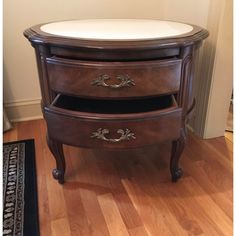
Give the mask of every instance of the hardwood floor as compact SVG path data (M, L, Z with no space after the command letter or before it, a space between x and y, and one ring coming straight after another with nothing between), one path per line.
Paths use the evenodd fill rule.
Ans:
M169 166L170 143L140 149L119 151L82 149L68 146L64 148L67 166L64 185L60 185L51 177L51 171L55 166L54 160L46 144L46 126L43 120L31 121L16 123L14 129L4 134L4 142L16 140L35 138L37 172L40 230L42 236L87 236L91 235L96 236L124 236L128 235L132 236L199 235L215 236L220 235L232 235L233 201L232 183L233 165L233 143L228 139L223 137L206 140L201 140L193 135L188 135L187 144L180 163L184 169L184 177L177 183L170 182Z
M233 132L230 132L226 131L224 135L224 136L232 142L233 142Z

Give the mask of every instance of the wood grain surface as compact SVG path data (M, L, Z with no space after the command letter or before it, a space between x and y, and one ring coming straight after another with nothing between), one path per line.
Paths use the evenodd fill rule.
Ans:
M96 98L114 98L116 99L149 96L153 96L167 94L175 94L179 89L181 74L181 59L174 58L168 59L146 61L124 62L100 62L66 59L53 56L53 57L46 59L50 85L51 89L59 93ZM133 82L126 86L122 86L118 88L114 88L108 87L114 85L120 85L121 81L117 78L121 76L128 79ZM105 82L108 86L106 87L94 83L94 81L101 79L102 74L109 78Z
M38 190L38 199L40 226L41 235L50 236L101 236L132 236L199 235L214 236L219 235L232 236L232 212L233 202L232 177L233 143L228 139L223 137L206 140L201 140L193 135L189 134L180 164L185 170L183 178L177 183L171 183L168 171L170 146L169 142L151 147L120 151L87 149L65 146L64 150L67 163L67 172L65 185L61 185L51 177L51 171L55 166L55 161L47 146L46 139L46 126L43 120L14 123L14 129L4 134L4 142L34 138L35 140Z

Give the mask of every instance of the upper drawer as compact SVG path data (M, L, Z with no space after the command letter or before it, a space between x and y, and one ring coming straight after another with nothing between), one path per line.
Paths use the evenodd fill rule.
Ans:
M51 88L56 91L61 93L80 96L102 98L121 98L147 96L160 95L174 93L179 90L181 71L181 59L171 59L151 61L125 62L93 62L53 57L47 59L48 74Z

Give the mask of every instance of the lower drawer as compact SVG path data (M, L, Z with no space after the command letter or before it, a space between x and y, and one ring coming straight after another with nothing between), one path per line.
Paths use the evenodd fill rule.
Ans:
M59 95L50 107L45 107L44 113L47 124L49 137L57 140L65 144L76 146L96 148L108 147L111 148L130 148L154 144L158 142L177 139L180 135L181 119L181 113L182 109L178 108L173 96L166 96L158 98L139 100L123 100L119 101L91 100L65 96Z

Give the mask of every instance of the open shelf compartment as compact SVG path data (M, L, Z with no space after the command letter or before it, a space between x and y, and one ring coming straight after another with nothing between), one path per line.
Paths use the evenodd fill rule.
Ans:
M60 94L59 93L53 102L51 106L58 108L66 110L81 112L91 113L110 114L125 114L140 113L156 111L170 108L177 107L177 104L173 95L167 95L158 97L130 100L95 100L69 96Z

